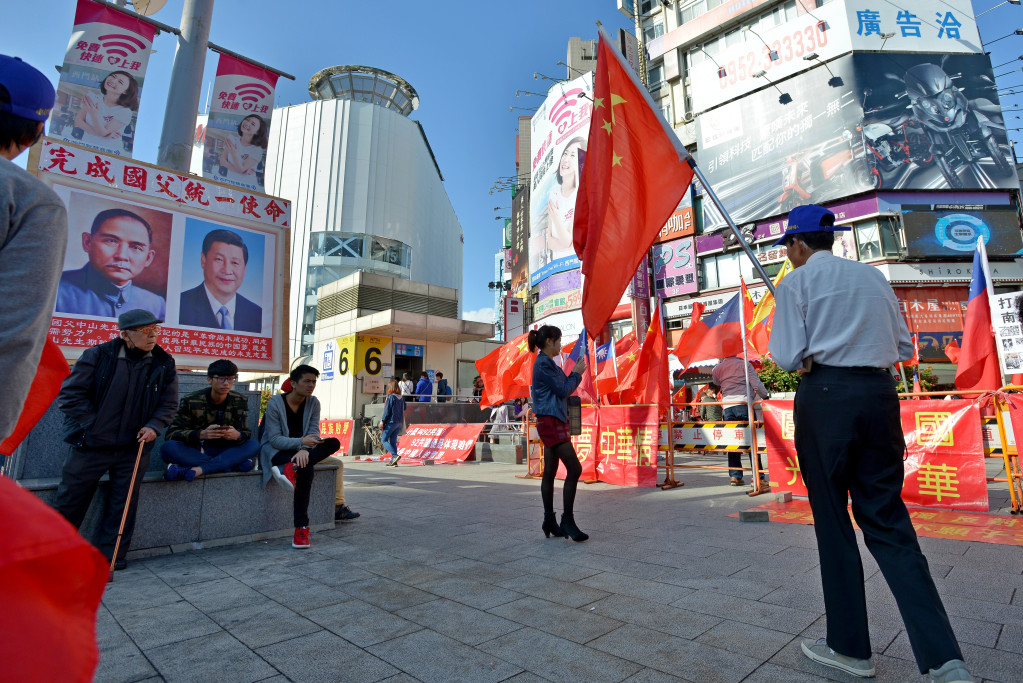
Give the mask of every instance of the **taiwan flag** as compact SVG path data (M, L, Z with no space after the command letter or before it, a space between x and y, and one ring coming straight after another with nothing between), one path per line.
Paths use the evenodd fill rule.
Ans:
M977 246L974 255L968 304L964 325L963 339L959 355L954 385L961 390L997 390L1002 384L995 339L992 324L990 302L991 284L988 272L986 252L982 238L978 238Z
M750 301L744 287L720 308L703 318L698 318L703 308L697 309L698 304L694 305L691 325L684 332L673 352L685 368L701 360L743 355L742 328L740 306L745 305L749 308ZM759 356L754 348L749 348L748 352L753 356Z

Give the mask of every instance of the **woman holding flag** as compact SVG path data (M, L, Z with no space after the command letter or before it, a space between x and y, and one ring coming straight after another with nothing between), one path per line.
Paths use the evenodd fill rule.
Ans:
M574 521L573 508L576 491L582 468L570 439L570 429L568 421L568 398L582 381L582 372L585 368L585 353L580 353L570 373L566 374L553 360L562 351L561 330L554 326L545 325L528 333L528 347L530 352L539 349L533 368L531 392L538 433L544 448L544 463L541 487L541 496L544 508L544 520L542 529L546 537L568 537L577 542L587 541L588 535L579 530ZM560 526L557 522L553 507L554 480L556 476L559 461L564 464L567 473L563 488L563 512ZM581 350L586 344L581 339L577 345Z

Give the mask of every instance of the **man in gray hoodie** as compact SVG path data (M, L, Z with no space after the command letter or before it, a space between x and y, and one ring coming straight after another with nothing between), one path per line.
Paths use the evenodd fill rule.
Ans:
M10 436L17 422L37 368L52 317L54 302L67 244L67 211L57 195L42 182L11 162L40 137L55 99L54 88L42 73L15 57L0 55L0 246L0 270L8 284L0 320L0 375L5 383L5 398L0 404L0 442Z

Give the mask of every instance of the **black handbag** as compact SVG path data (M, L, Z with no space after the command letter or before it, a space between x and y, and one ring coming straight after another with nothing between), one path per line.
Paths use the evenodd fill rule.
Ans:
M570 428L570 433L572 436L581 435L581 411L582 407L581 402L581 398L577 396L569 396L567 400L568 402L568 420Z

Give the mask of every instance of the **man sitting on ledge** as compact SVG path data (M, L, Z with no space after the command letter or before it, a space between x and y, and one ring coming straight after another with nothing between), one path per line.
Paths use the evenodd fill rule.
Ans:
M219 359L209 365L207 380L209 388L190 393L181 399L178 410L166 433L166 441L161 450L161 455L168 464L164 477L167 481L182 480L190 482L199 476L226 471L248 472L254 468L254 458L258 455L260 446L258 440L252 439L248 419L248 400L243 394L231 390L237 378L237 366L229 360Z

